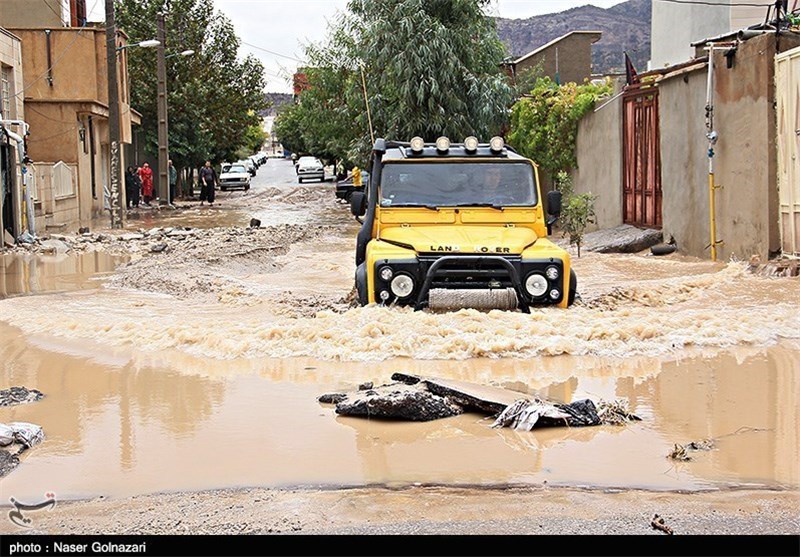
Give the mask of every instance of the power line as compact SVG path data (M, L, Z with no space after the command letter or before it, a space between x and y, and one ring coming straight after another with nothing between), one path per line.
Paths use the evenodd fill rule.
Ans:
M67 52L72 48L86 28L88 23L87 19L80 28L75 37L67 46L53 63L40 75L32 81L27 84L24 84L22 89L13 96L18 99L29 88L51 72L58 62L63 59ZM96 6L99 0L95 0L91 10Z
M735 2L725 3L697 0L656 0L654 1L691 5L700 5L720 7L738 6L751 7L759 7L768 8L774 5L774 3L751 3Z
M271 54L292 60L300 63L304 63L306 62L295 57L286 55L249 43L242 41L242 44L249 46L253 48L267 52Z
M54 9L48 1L49 0L42 0L47 6L59 19L63 21L63 16Z

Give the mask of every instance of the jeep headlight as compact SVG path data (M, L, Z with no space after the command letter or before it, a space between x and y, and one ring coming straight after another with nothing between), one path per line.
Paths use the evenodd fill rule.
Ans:
M414 286L414 280L409 275L403 274L399 274L393 278L390 284L390 288L393 294L399 298L404 298L408 296L413 292Z
M549 280L553 281L559 278L559 269L554 266L550 266L546 268L545 274Z
M380 279L385 282L389 282L392 278L394 274L392 268L388 266L385 266L380 269L379 274Z
M526 279L525 284L525 288L532 297L540 297L547 291L548 285L546 278L542 275L538 273L531 273Z

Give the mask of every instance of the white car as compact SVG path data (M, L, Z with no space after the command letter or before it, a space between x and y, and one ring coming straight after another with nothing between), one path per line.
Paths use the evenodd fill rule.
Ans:
M245 165L237 163L231 165L228 169L221 173L219 180L219 186L221 191L225 191L232 189L240 188L247 192L250 188L251 176Z
M245 167L251 176L256 176L257 168L251 159L248 158L237 161L235 164L246 166Z
M317 158L313 157L301 157L298 161L296 169L298 177L298 182L301 183L306 179L317 179L324 182L325 174L323 163Z

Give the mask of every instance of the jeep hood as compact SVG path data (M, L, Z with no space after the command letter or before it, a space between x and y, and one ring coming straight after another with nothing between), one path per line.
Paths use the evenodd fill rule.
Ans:
M456 253L471 254L480 253L500 255L505 254L519 255L526 248L538 239L538 235L531 229L522 227L459 225L427 225L396 227L383 230L380 238L394 243L412 246L419 253Z

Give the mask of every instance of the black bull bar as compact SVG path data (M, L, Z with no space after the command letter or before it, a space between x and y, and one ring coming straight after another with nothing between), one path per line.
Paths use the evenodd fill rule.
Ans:
M530 308L526 302L526 298L518 272L511 262L502 257L481 255L475 256L460 255L458 256L443 256L439 258L429 266L425 279L419 292L415 306L415 310L421 310L425 304L435 275L442 266L452 262L461 263L471 263L477 266L489 261L493 264L498 264L505 268L508 272L518 299L518 307L525 313L530 313Z

